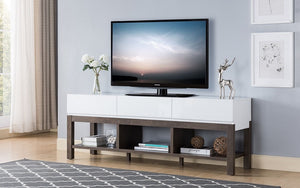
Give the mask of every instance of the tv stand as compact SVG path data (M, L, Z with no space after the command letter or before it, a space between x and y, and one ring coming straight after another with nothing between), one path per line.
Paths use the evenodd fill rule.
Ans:
M168 94L168 93L167 89L157 89L157 93L130 93L125 95L132 96L142 96L157 97L190 97L195 95L193 94Z
M91 154L97 154L97 151L125 152L129 162L131 159L131 154L145 154L150 152L133 150L139 143L144 142L143 131L143 127L152 127L169 129L169 134L166 135L170 144L168 153L153 152L149 153L164 156L178 157L180 165L184 165L184 158L207 159L227 161L227 174L231 175L235 175L235 158L244 157L244 168L248 169L251 168L251 98L236 98L233 100L221 100L217 97L201 97L197 96L188 98L145 97L132 97L115 94L88 95L68 94L67 99L67 159L74 159L74 149L89 149ZM221 131L225 133L227 138L226 146L227 150L226 156L215 155L209 156L205 156L181 153L180 148L185 147L196 134L198 130L202 130ZM103 134L98 128L98 124L116 124L116 146L113 148L104 146L92 147L74 143L76 122L88 122L90 126L90 135ZM243 131L244 143L243 151L236 151L235 136L237 131Z

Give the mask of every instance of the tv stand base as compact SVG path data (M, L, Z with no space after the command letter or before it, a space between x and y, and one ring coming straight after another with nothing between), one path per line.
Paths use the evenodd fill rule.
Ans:
M142 96L157 97L187 97L196 96L193 94L169 94L167 90L168 89L157 89L157 93L130 93L125 95L132 96Z
M88 149L92 155L97 154L97 151L113 151L126 153L126 158L130 163L132 153L141 154L149 154L147 151L138 151L134 150L134 146L143 141L143 127L162 127L170 129L170 149L168 153L151 152L150 154L157 154L157 155L166 156L178 157L180 166L184 166L184 158L208 159L226 161L227 163L227 175L235 175L235 158L244 157L244 169L251 169L251 122L249 122L249 128L243 129L244 135L244 152L235 152L235 124L226 124L204 123L190 122L170 121L139 119L130 119L111 117L76 116L70 115L67 116L67 159L74 159L74 149ZM226 156L222 156L215 154L211 156L205 156L189 154L184 154L180 153L180 148L195 135L195 130L203 130L222 131L226 133L227 137L227 151ZM98 134L97 129L97 123L102 123L117 124L117 134L116 145L114 148L103 146L93 147L80 144L75 145L74 139L75 126L75 122L89 122L91 131L90 134L93 135Z
M193 94L172 94L162 95L158 95L155 93L130 93L125 95L130 96L142 96L157 97L187 97L196 96Z

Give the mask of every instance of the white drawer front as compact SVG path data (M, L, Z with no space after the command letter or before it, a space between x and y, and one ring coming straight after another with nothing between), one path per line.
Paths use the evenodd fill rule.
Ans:
M115 116L116 114L116 96L94 95L68 95L67 102L67 113L70 114L94 115L96 116L98 115L102 115Z
M135 117L154 118L171 118L171 102L172 102L171 98L148 97L139 97L123 96L119 96L117 100L118 100L118 105L117 109L118 109L117 115L122 116Z
M233 122L233 101L231 100L208 99L207 99L173 99L172 112L172 118L174 119L193 120L206 121L229 122Z

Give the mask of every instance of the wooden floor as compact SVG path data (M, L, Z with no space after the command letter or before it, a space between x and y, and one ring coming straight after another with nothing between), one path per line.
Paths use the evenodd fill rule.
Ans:
M75 160L66 160L66 151L56 151L56 133L45 133L43 134L35 135L13 138L0 140L0 163L26 158L27 159L60 162L106 167L146 171L164 173L205 178L209 178L234 181L281 186L284 188L300 188L300 173L279 171L261 170L257 169L245 170L241 168L236 168L236 176L230 176L226 175L226 170L224 166L205 165L190 163L185 163L185 167L181 167L175 162L134 158L132 160L129 164L125 157L106 155L101 155L93 156L79 150L75 151Z

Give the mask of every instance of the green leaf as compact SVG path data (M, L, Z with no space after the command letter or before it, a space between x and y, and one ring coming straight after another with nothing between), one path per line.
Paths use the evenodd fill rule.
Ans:
M90 66L88 65L84 65L83 70L84 71L89 68L90 70Z
M100 69L106 71L108 70L109 66L107 63L102 63Z

